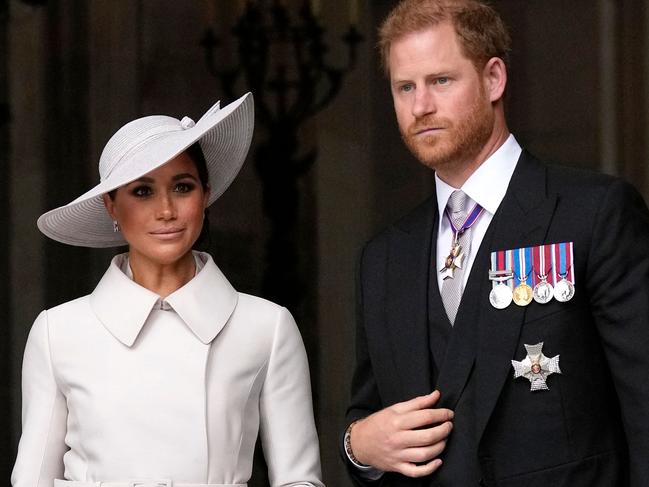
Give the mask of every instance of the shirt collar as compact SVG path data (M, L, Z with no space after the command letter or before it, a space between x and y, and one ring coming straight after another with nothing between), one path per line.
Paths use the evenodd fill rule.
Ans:
M485 160L467 180L460 189L474 201L482 206L485 210L493 215L496 211L503 199L521 153L522 149L511 133L506 140L489 158ZM436 193L439 215L443 215L451 193L457 189L444 182L435 174Z
M164 299L202 343L206 344L211 342L226 324L235 308L238 300L238 294L213 261L209 254L194 252L194 256L201 261L202 269L197 264L197 274L186 284ZM114 257L108 269L90 297L90 304L94 313L111 334L126 346L132 346L152 311L160 301L160 296L134 282L121 270L125 265L127 254L121 254Z

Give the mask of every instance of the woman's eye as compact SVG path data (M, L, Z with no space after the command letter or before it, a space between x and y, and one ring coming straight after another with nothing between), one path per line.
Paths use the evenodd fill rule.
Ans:
M181 182L182 183L177 183L174 189L174 191L178 192L179 193L187 193L191 191L195 188L195 185L191 183Z
M400 87L400 91L404 92L405 93L411 92L414 88L415 87L411 84L405 84Z
M137 186L132 190L132 194L137 197L146 197L151 195L152 191L150 187L146 186Z

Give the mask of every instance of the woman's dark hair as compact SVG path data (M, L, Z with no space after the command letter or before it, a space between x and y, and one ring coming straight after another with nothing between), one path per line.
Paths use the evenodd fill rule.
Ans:
M191 158L197 170L200 181L204 191L209 190L209 172L204 154L200 146L199 142L196 142L183 151ZM193 248L201 250L207 250L210 244L209 221L209 209L205 208L203 225L199 236L193 246ZM107 192L112 201L115 199L117 189Z
M187 154L194 163L204 191L209 190L209 174L205 157L198 141L196 142L185 150ZM209 216L209 208L205 208L203 225L199 236L193 246L195 249L202 250L206 250L210 247Z

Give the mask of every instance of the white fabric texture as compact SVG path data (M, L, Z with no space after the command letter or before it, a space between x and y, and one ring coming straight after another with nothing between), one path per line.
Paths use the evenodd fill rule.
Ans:
M260 429L271 485L322 487L318 443L314 423L307 359L300 334L289 311L273 303L235 291L208 254L196 254L205 265L191 281L164 299L172 308L171 312L153 308L160 297L129 279L121 270L126 254L117 255L92 294L42 312L32 327L26 348L23 367L23 430L12 478L13 487L51 487L55 479L114 482L136 479L171 479L176 483L245 485L251 474L255 440Z

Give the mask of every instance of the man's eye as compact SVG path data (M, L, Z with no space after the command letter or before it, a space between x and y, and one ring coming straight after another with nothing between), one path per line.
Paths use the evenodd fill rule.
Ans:
M178 192L179 193L187 193L191 191L195 188L195 185L191 183L182 183L182 182L175 185L174 191Z
M152 192L151 188L147 186L137 186L132 190L132 194L137 197L144 197L149 196L153 193Z
M450 82L449 78L445 77L439 77L441 78L437 78L436 83L439 85L445 85L449 83Z
M411 92L414 88L415 87L411 84L405 84L400 86L400 91L407 93L407 92Z

